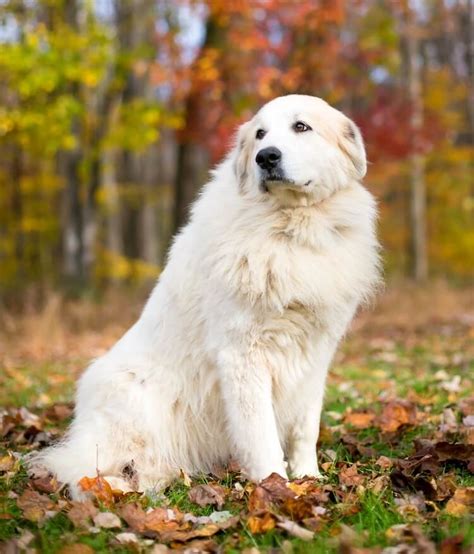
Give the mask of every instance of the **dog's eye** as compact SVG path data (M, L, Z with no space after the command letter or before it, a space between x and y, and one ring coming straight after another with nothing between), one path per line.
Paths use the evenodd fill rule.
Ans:
M256 133L256 139L261 140L265 136L266 132L262 129L258 129Z
M305 123L301 121L297 121L293 126L293 130L297 133L300 133L312 130L312 128L308 125Z

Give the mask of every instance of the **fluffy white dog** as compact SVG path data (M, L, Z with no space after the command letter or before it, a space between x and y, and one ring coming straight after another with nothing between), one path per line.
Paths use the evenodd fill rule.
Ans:
M374 199L360 183L366 172L365 150L359 130L348 118L319 98L292 94L272 100L239 130L235 148L216 170L193 207L190 221L176 237L166 266L139 320L105 355L93 362L79 381L74 422L61 443L40 453L40 460L79 496L77 481L84 476L95 476L97 469L116 486L141 490L163 487L182 470L191 475L209 471L234 456L251 479L258 481L274 472L295 477L319 475L316 448L326 376L332 356L359 304L369 298L380 278L378 247L375 231L376 209Z

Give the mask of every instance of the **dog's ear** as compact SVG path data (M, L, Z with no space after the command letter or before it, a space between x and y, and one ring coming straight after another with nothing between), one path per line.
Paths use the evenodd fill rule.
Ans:
M252 121L248 121L240 126L236 136L236 144L234 150L234 160L233 162L234 170L239 186L240 193L243 193L249 178L250 166L250 158L253 143L251 133L252 125Z
M346 155L352 163L354 170L354 177L359 180L363 178L367 171L367 167L366 154L363 139L360 131L356 124L346 117L339 136L339 147Z

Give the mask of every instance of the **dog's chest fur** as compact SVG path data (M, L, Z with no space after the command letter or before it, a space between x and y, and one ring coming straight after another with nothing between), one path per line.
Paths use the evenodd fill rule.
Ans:
M324 326L326 318L352 311L354 306L369 295L378 275L377 245L372 227L374 207L369 194L361 188L352 197L355 206L337 199L327 201L324 205L274 209L264 206L257 206L250 210L244 207L221 238L215 257L215 268L220 277L226 281L236 296L245 304L255 307L257 313L266 315L267 320L288 318L289 322L297 320ZM362 220L358 211L364 211L364 206L357 206L357 201L368 204L366 214L362 213Z

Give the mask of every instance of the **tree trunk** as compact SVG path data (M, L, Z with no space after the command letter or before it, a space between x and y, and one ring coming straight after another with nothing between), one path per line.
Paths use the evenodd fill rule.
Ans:
M80 123L77 118L74 122L72 131L76 138L77 145L75 149L61 152L59 156L59 167L65 181L62 203L63 229L63 269L65 277L75 286L83 286L85 282L84 249L84 216L81 198L81 186L80 165L83 155L80 137ZM72 28L77 31L79 27L79 8L77 0L71 0L66 3L66 8L64 13L66 23ZM80 88L78 84L74 83L69 86L71 94L76 97L80 95ZM55 20L51 16L51 21Z
M154 265L158 263L159 250L157 233L158 227L156 209L149 201L154 195L157 185L158 170L156 166L155 145L151 146L143 153L128 151L122 153L120 162L119 179L130 190L132 200L123 206L124 243L124 250L126 255L131 258L143 258ZM124 53L153 43L155 30L155 17L156 5L154 0L116 0L115 5L119 47ZM139 75L132 71L129 75L122 97L124 102L129 102L136 98L149 99L153 99L153 91L149 84L149 76L147 70Z
M185 109L186 125L178 134L178 144L177 165L175 185L174 222L174 231L178 230L187 220L189 207L201 186L205 183L208 174L209 162L209 156L207 148L202 143L202 122L206 109L209 109L205 93L199 85L199 61L208 48L218 47L225 36L225 30L220 22L211 14L207 20L205 38L200 52L196 58L191 75L191 88L187 100Z
M412 110L411 114L412 152L409 159L410 175L410 209L412 264L412 274L416 281L425 281L428 276L428 263L427 240L425 164L424 156L420 151L419 139L423 125L423 104L419 44L416 25L412 22L416 15L411 14L411 21L407 22L405 29L407 56L407 65L408 89Z
M188 218L188 211L191 204L195 198L198 191L205 182L209 165L209 157L205 148L200 144L192 140L182 140L178 146L176 179L175 184L174 230L177 231L181 226L185 224Z
M82 208L80 197L80 183L79 170L80 154L77 150L60 153L60 172L63 176L65 181L65 187L63 193L62 204L63 234L63 271L67 279L77 284L82 284L84 278L83 257L84 248L83 241L83 231Z

